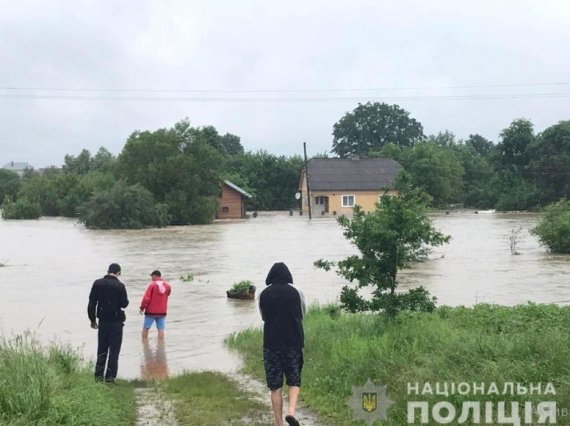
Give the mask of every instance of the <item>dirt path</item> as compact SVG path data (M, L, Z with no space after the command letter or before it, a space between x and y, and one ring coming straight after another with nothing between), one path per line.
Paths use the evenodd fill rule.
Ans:
M162 391L155 386L150 387L138 388L135 391L137 407L137 417L136 426L179 426L175 418L173 405Z
M230 377L235 380L247 391L254 395L254 398L267 406L267 415L262 419L254 419L257 421L261 421L270 425L273 425L273 416L270 401L269 392L265 384L261 383L250 376L242 373L232 373ZM302 426L328 426L327 424L318 419L318 417L310 409L303 407L302 401L298 405L296 417ZM284 408L285 415L286 414L287 404L287 399L285 395Z
M161 391L159 386L150 384L150 386L137 388L135 390L137 409L137 417L136 426L179 426L174 414L174 406L165 393ZM273 416L269 397L269 393L265 385L248 375L241 373L233 373L229 376L234 380L238 382L244 392L250 393L255 400L261 402L267 409L261 418L249 419L253 425L273 425ZM301 401L298 408L296 416L302 426L329 426L318 419L315 413L304 407ZM284 411L287 409L287 401L285 396Z

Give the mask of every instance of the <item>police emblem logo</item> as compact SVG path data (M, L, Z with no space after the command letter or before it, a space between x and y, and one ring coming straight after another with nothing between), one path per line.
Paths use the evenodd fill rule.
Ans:
M394 402L389 399L387 393L386 386L377 386L369 379L363 386L352 386L353 395L348 401L349 406L352 408L354 420L363 420L370 425L377 420L387 420L387 411Z
M376 410L377 408L377 393L368 392L364 392L360 395L362 395L362 409L367 412L370 413Z

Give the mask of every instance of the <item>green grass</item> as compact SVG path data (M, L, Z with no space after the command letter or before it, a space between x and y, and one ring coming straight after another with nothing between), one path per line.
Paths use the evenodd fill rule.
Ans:
M455 405L459 416L463 401L532 401L537 402L556 400L558 409L570 409L570 307L530 304L513 307L479 305L473 308L439 308L433 313L402 313L393 321L381 315L353 314L340 313L333 307L312 308L305 320L305 366L303 371L302 402L318 413L324 421L332 425L358 424L352 421L352 412L346 403L352 394L352 386L362 386L369 378L377 385L387 385L388 395L396 404L389 410L389 419L383 425L398 426L407 424L407 400L429 401L430 407L438 401L448 401ZM557 394L553 395L483 395L423 396L407 395L407 383L434 384L438 382L501 384L510 382L526 384L553 383ZM228 338L227 344L244 355L245 371L260 379L263 379L262 350L262 332L258 329L250 329ZM558 424L569 424L570 418L558 416Z
M259 419L265 417L269 409L241 389L237 383L221 373L213 372L191 372L167 379L161 386L174 404L177 420L183 425L217 426L222 425L259 425L268 423L260 423Z
M0 425L133 425L135 420L135 405L133 387L127 383L112 385L94 382L93 370L85 367L76 351L66 346L54 345L43 349L30 334L25 334L0 342Z

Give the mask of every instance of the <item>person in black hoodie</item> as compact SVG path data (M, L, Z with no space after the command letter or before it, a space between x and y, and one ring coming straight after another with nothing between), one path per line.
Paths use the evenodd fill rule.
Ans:
M114 382L117 375L119 354L121 348L124 322L126 318L123 309L127 307L129 303L125 286L118 278L121 272L121 268L119 264L114 263L109 266L107 275L95 281L91 289L87 311L93 329L98 329L98 341L97 358L95 370L95 379L99 381ZM99 324L96 319L99 318Z
M300 390L303 361L304 334L302 322L306 311L306 306L302 292L293 286L293 278L288 268L283 262L273 264L268 274L266 280L267 287L259 294L259 306L262 318L264 322L263 343L264 366L267 384L271 392L271 399L276 426L282 426L283 403L282 390L284 375L288 386L288 413L285 419L289 425L300 425L295 417L296 405Z

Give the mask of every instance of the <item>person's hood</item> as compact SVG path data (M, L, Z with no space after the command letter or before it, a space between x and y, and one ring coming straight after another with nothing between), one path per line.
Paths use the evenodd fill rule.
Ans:
M287 266L283 262L279 262L274 264L270 270L267 276L266 281L266 285L275 284L293 284L293 279L291 274Z

